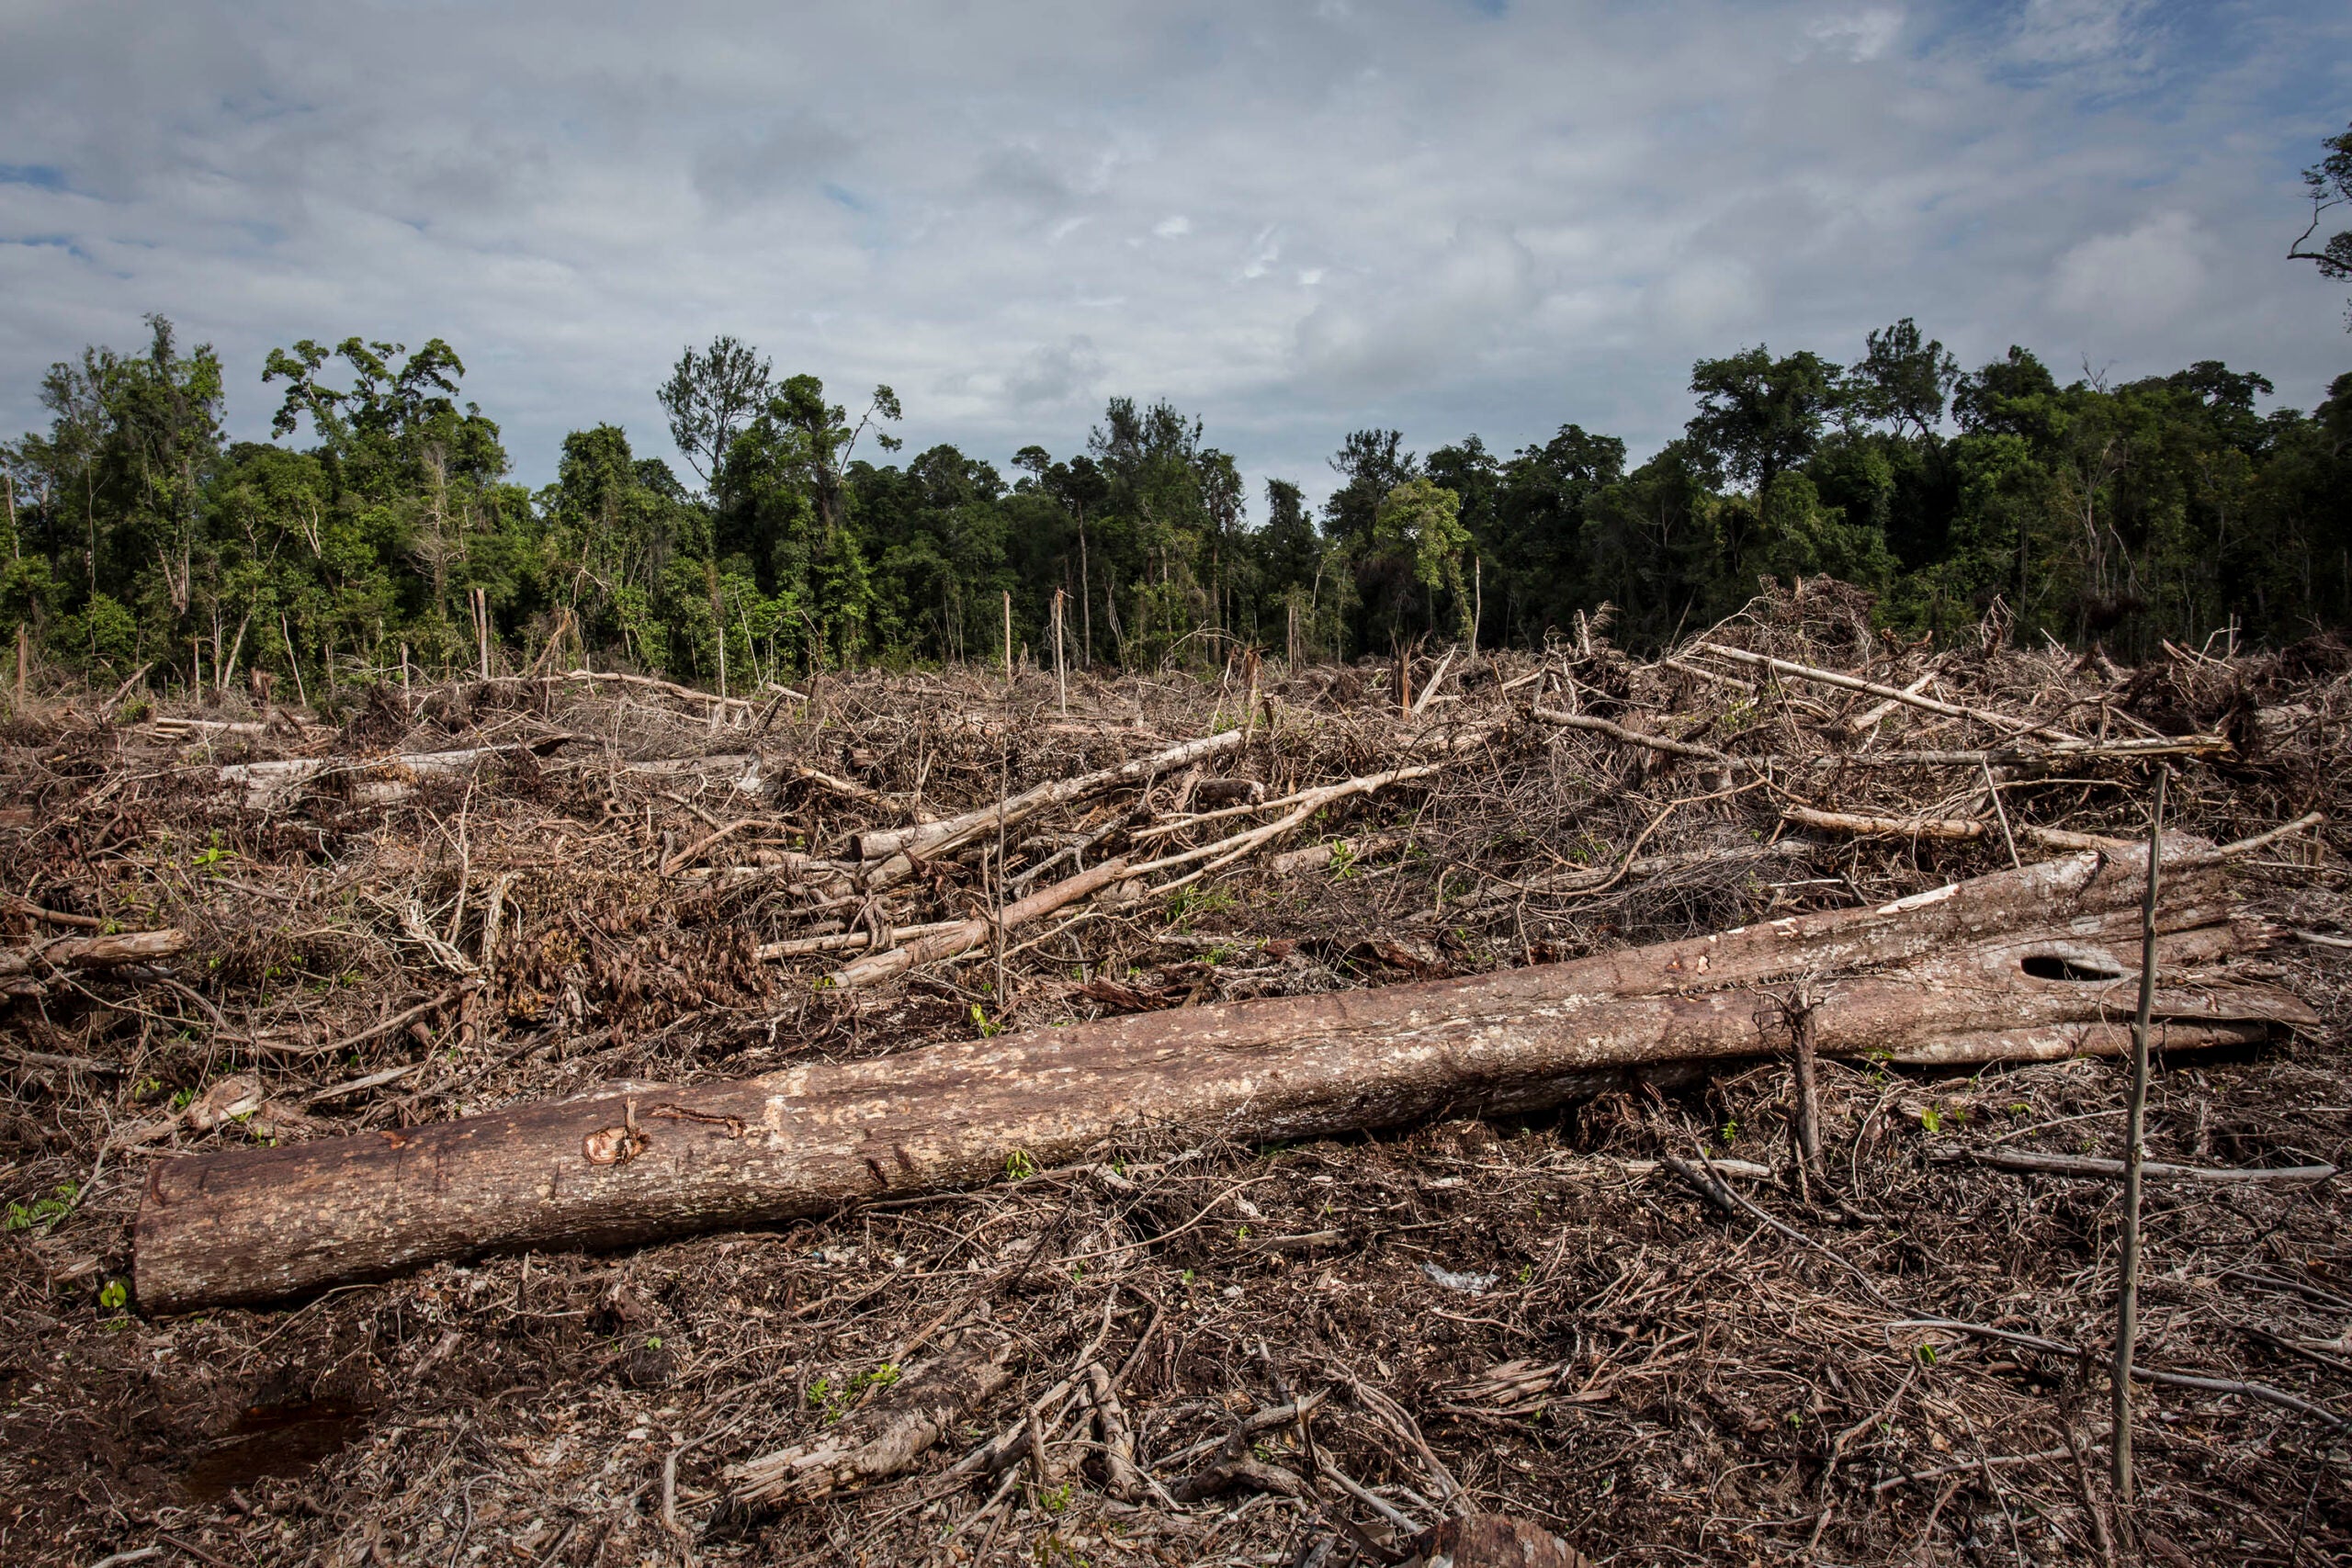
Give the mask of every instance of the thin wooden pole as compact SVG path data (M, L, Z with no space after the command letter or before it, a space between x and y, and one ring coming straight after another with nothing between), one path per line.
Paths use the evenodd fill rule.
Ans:
M2141 1252L2141 1214L2145 1110L2149 1076L2149 1042L2156 960L2156 910L2159 893L2160 836L2169 770L2159 767L2150 823L2147 873L2142 912L2142 959L2139 997L2132 1041L2132 1073L2125 1136L2120 1260L2112 1386L2112 1482L2119 1499L2128 1506L2133 1495L2131 1383L2137 1329L2137 1288Z
M17 627L17 639L14 705L14 711L20 715L25 711L28 664L28 634L26 623L20 621Z
M1792 1129L1796 1145L1797 1162L1801 1170L1819 1170L1822 1165L1819 1129L1819 1100L1817 1084L1817 1029L1813 998L1800 992L1792 1021L1794 1039L1793 1066L1795 1113Z
M1067 595L1065 591L1057 588L1053 602L1053 633L1059 708L1065 717L1068 712L1068 702L1064 637L1064 604Z
M308 705L297 652L290 637L290 631L286 615L281 612L281 636L284 640L289 661L289 668L297 683L298 703L306 709Z
M1483 599L1482 558L1474 555L1474 609L1469 636L1469 660L1474 666L1476 660L1478 630L1483 617Z
M410 713L413 711L411 692L410 649L404 639L401 646L401 676L403 711Z
M476 624L481 679L487 682L491 678L490 646L489 631L490 620L485 589L477 588L472 591Z
M1012 610L1010 590L1002 592L1003 664L1009 693L1012 688L1014 678Z

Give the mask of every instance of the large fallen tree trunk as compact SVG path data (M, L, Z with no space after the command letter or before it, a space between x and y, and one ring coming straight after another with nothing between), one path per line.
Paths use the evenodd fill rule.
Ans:
M1182 1128L1253 1140L1294 1139L1396 1123L1440 1111L1524 1112L1625 1081L1627 1075L1773 1054L1788 1044L1782 1011L1765 987L1803 979L1810 993L1818 1054L1934 1063L1995 1062L2122 1050L2137 987L2131 975L2145 851L2069 856L1874 908L1805 917L1579 961L1460 979L1173 1010L941 1045L865 1061L800 1066L763 1077L532 1105L438 1124L169 1161L152 1167L135 1233L135 1277L141 1303L159 1312L263 1300L485 1250L605 1246L825 1212L847 1201L980 1182L1001 1174L1014 1150L1041 1164L1069 1159L1107 1139ZM2317 1021L2300 1000L2214 966L2261 934L2233 927L2221 857L2174 840L2158 919L2162 970L2154 1006L2168 1049L2260 1039L2273 1025Z
M527 752L541 756L574 739L568 734L551 734L523 742L435 752L405 753L372 758L330 757L297 758L224 765L216 771L218 784L241 795L241 804L257 809L266 808L287 793L332 775L353 775L352 796L366 803L383 804L406 796L417 776L458 773L492 758Z

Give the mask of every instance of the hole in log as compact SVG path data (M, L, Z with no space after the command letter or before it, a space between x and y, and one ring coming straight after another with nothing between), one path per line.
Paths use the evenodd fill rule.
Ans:
M2041 979L2080 982L2117 980L2125 977L2121 965L2103 953L2078 951L2072 953L2050 953L2027 955L2020 962L2025 975Z

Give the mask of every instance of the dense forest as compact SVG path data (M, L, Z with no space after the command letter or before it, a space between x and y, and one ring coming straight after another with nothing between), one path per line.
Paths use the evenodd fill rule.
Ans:
M2018 635L2144 654L2164 639L2290 639L2352 618L2352 374L2313 412L2256 407L2269 382L2214 361L2127 383L2061 379L2023 347L1967 373L1908 319L1871 333L1852 363L1758 346L1693 366L1685 434L1632 467L1624 441L1572 423L1517 452L1492 451L1475 435L1417 455L1396 430L1348 434L1330 461L1337 483L1320 506L1281 479L1251 497L1233 457L1177 407L1112 399L1081 453L1021 449L1008 472L947 445L898 461L898 399L881 387L854 413L808 374L778 379L756 352L728 337L684 355L660 392L684 475L603 423L565 437L554 482L535 492L514 481L498 424L461 395L461 361L447 343L300 342L268 355L263 380L283 393L271 444L223 438L224 365L158 316L141 352L94 347L43 379L50 426L1 447L9 526L0 613L40 656L104 679L152 665L157 680L224 685L261 668L320 691L400 667L458 668L593 658L737 691L819 667L999 656L1006 592L1017 641L1044 658L1057 590L1072 660L1126 667L1218 663L1235 645L1351 658L1423 638L1528 645L1609 604L1621 641L1650 648L1737 607L1763 579L1826 572L1875 590L1890 629L1947 637L1993 615Z

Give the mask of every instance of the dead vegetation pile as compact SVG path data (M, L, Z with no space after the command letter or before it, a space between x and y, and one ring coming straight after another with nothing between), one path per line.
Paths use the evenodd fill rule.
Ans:
M332 723L240 706L129 716L63 697L8 731L0 851L11 934L0 1100L0 1557L85 1563L121 1551L233 1562L1393 1562L1420 1529L1471 1507L1541 1522L1597 1561L2326 1561L2351 1552L2351 1275L2335 1184L2287 1169L2341 1164L2352 1089L2342 1050L2350 649L2332 637L2265 656L2185 650L2132 671L2056 649L1902 648L1872 634L1860 596L1821 582L1770 598L1655 663L1622 655L1594 626L1546 652L1385 667L1091 678L865 674L726 704L638 677L562 678L370 692ZM2174 769L2169 828L2229 844L2241 925L2285 939L2238 976L2290 988L2326 1021L2286 1042L2171 1058L2152 1098L2150 1157L2240 1175L2151 1188L2142 1360L2173 1380L2141 1393L2141 1499L2120 1510L2104 1483L2115 1184L2000 1158L2116 1153L2123 1071L2090 1057L1938 1071L1883 1059L1819 1063L1818 1165L1791 1156L1792 1073L1773 1044L1713 1077L1638 1073L1560 1113L1421 1122L1293 1145L1145 1134L1047 1169L1020 1154L981 1189L858 1200L816 1219L615 1251L492 1256L261 1308L151 1317L130 1298L131 1223L149 1166L194 1152L402 1128L626 1084L695 1084L1106 1016L1479 974L1862 905L2144 835L2150 769ZM894 1474L854 1474L875 1450L932 1411Z

